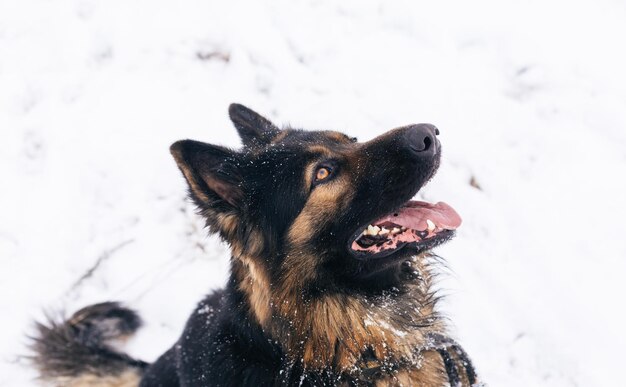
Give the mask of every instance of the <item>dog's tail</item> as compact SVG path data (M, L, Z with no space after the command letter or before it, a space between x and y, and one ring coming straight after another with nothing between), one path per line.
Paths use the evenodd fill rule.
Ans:
M54 386L75 387L91 386L98 387L138 387L144 369L149 365L114 349L114 344L129 337L141 326L141 320L135 312L114 302L107 302L86 307L78 311L66 321L58 322L51 318L45 323L36 323L36 333L31 346L34 352L32 359L43 381Z

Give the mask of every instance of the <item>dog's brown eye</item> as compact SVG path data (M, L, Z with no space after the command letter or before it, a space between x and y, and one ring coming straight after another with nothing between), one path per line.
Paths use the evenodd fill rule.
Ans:
M321 167L317 169L316 176L316 181L321 181L326 179L330 176L331 172L329 168L325 167Z

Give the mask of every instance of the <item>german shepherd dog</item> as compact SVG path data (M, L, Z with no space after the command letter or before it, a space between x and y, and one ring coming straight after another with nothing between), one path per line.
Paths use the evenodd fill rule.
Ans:
M290 128L280 129L265 118L240 104L232 104L228 111L244 145L241 151L186 139L173 144L170 151L188 184L190 194L211 233L216 233L232 247L231 273L226 287L207 296L192 313L179 340L152 365L117 351L112 343L131 334L142 324L136 313L113 301L86 307L68 319L37 324L33 359L42 380L58 386L176 387L229 386L472 386L478 379L466 352L448 336L443 318L436 311L437 298L432 289L434 256L428 250L450 239L462 220L446 203L432 204L410 200L436 173L442 156L437 127L426 123L400 127L364 143L337 131L306 131Z

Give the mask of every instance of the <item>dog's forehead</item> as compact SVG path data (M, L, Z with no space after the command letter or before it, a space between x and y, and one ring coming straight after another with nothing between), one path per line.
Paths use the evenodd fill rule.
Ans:
M340 132L327 130L321 131L311 131L288 128L281 131L268 146L260 148L244 149L243 155L248 165L256 169L251 173L257 173L258 167L264 168L280 166L284 170L305 168L307 164L320 157L339 157L347 155L355 145L356 139Z
M311 131L295 129L284 129L276 138L273 143L276 145L291 146L296 146L308 147L314 145L323 145L328 147L349 145L357 140L339 131L326 130L320 131Z

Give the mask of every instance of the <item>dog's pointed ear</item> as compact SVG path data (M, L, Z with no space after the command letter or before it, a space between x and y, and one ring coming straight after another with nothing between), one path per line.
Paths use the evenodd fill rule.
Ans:
M241 138L242 142L245 147L254 147L268 145L280 133L280 129L267 119L250 109L240 104L233 103L229 107L229 115Z
M206 208L212 208L216 211L238 208L241 204L242 195L241 184L242 180L238 166L238 157L237 153L226 148L191 140L182 140L175 143L170 147L170 151L188 183L193 198L199 206Z

